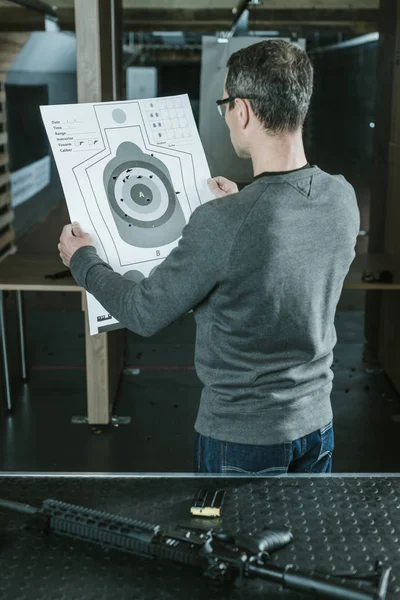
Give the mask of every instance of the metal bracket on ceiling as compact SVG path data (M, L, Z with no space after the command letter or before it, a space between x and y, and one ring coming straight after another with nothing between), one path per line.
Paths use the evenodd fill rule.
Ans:
M260 5L263 0L241 0L238 5L238 6L232 9L233 19L231 30L227 32L217 32L217 41L220 43L228 43L231 38L241 35L247 36L248 30L250 7Z

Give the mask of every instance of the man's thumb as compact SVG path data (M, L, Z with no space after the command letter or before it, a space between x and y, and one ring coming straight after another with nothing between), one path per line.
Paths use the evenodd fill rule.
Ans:
M79 224L80 223L74 222L72 226L73 235L74 235L77 237L81 237L83 236L83 232Z
M215 191L219 190L219 187L217 181L213 178L209 178L207 181L207 183L211 191Z

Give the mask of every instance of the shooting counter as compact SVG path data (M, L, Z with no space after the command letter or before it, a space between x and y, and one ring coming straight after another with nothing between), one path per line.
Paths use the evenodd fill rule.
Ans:
M400 598L400 476L294 476L262 478L169 477L79 476L60 476L4 474L0 475L0 497L40 507L44 500L50 498L164 526L179 523L220 530L256 534L266 527L277 530L292 530L293 542L272 556L269 564L283 567L291 562L303 571L320 570L330 573L347 573L355 569L362 574L372 574L376 559L392 567L387 599ZM117 550L107 550L75 539L37 532L24 528L29 516L0 509L0 596L2 600L77 599L181 600L194 599L307 598L312 596L284 589L276 584L256 579L246 580L242 587L228 586L215 591L210 582L194 567L130 555ZM197 489L206 488L227 490L221 519L203 519L190 516L189 508ZM353 586L366 590L366 584L351 582Z

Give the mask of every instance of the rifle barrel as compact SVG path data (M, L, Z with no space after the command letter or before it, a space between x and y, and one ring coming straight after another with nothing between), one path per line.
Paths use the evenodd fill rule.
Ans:
M6 508L12 510L26 514L33 514L37 513L40 509L34 507L28 504L24 504L19 502L2 499L0 497L0 507Z

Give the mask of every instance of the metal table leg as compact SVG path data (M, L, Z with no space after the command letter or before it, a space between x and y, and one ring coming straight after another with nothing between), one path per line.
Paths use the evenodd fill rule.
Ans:
M21 362L21 369L22 379L25 383L27 380L26 355L25 330L24 307L23 302L23 291L17 291L17 300L18 314L19 328L20 340Z
M7 407L10 411L12 408L11 393L9 376L8 359L7 344L6 335L5 312L5 294L4 290L0 290L0 330L1 336L2 352L4 371L6 394Z

